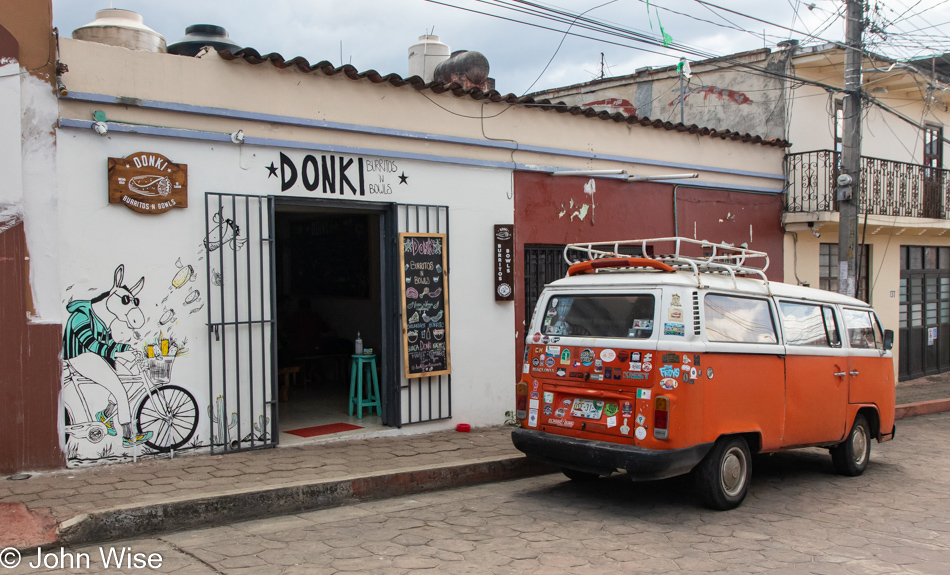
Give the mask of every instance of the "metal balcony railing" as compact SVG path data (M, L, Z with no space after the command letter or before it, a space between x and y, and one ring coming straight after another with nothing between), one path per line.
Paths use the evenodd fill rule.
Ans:
M922 165L862 156L862 187L860 199L859 214L950 219L950 181L948 170L933 168ZM820 150L786 155L788 181L785 208L785 212L807 212L838 211L836 196L836 179L839 174L840 153L830 150Z

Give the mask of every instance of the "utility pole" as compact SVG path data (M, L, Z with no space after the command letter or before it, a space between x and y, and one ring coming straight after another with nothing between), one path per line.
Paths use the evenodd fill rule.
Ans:
M837 192L839 207L839 228L838 249L839 259L838 292L853 297L857 295L856 281L858 245L858 213L862 191L861 164L861 82L864 12L863 6L864 0L847 0L845 75L844 121L842 139L842 149Z

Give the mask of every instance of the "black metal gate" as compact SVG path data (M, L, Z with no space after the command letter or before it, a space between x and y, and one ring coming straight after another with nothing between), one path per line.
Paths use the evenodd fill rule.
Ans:
M208 193L206 197L206 220L205 251L207 282L207 295L210 404L208 410L212 453L237 451L274 446L278 441L276 374L275 289L273 227L274 216L273 199L269 197Z
M391 399L391 405L397 407L395 411L397 426L452 418L451 387L451 374L410 379L405 377L404 370L400 367L396 371L400 380L397 392ZM396 228L399 233L444 233L449 239L449 212L447 206L436 206L399 204L395 206ZM393 306L397 311L393 318L392 324L395 341L402 341L400 330L402 323L398 306ZM445 247L446 261L450 263L449 252L451 240L447 239ZM398 235L393 240L393 246L397 249ZM393 269L397 276L401 270ZM448 300L445 305L451 310ZM450 270L445 269L447 278ZM398 277L396 285L401 286Z

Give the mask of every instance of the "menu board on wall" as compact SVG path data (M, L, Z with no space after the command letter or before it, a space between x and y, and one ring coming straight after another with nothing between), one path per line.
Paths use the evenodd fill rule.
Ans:
M403 233L399 235L401 247L400 253L402 297L402 329L405 377L410 378L447 374L451 372L449 330L449 318L446 269L446 234Z

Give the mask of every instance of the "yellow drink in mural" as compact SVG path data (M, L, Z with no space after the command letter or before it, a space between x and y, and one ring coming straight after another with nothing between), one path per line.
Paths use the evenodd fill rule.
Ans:
M169 340L167 339L162 339L161 342L161 352L163 356L167 356L168 355L169 347Z
M154 351L154 347L152 344L148 344L146 348L148 358L154 358L155 356Z

